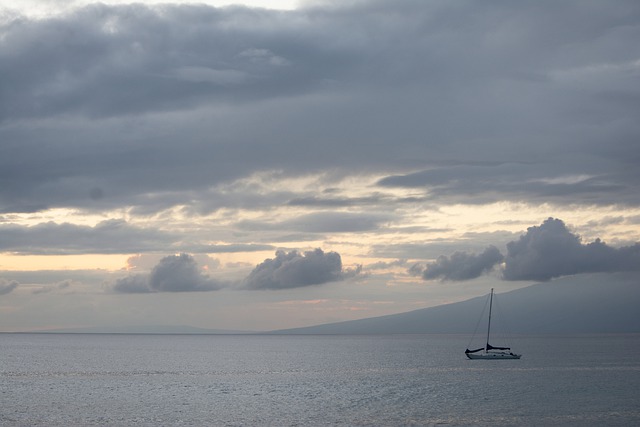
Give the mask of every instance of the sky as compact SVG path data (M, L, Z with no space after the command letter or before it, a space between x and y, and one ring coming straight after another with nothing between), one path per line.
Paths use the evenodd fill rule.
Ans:
M66 328L181 325L215 329L258 331L305 326L404 312L485 295L491 287L501 292L562 278L580 281L596 275L614 280L618 272L640 275L640 4L636 1L458 1L432 0L192 2L58 1L27 0L0 9L0 331L27 331Z

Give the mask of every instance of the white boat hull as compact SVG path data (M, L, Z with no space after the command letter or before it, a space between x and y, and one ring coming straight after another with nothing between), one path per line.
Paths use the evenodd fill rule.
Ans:
M501 352L490 352L486 353L477 354L467 353L466 356L470 359L477 360L475 359L482 360L492 360L515 359L520 359L521 355L517 354Z

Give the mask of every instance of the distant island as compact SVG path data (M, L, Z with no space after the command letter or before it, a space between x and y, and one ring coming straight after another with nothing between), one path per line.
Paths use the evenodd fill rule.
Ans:
M637 274L599 274L585 277L575 276L538 284L497 295L500 307L509 324L509 332L515 334L587 334L610 333L640 333L640 284ZM385 316L299 328L280 330L271 333L277 334L447 334L472 333L484 304L484 297L478 297L466 301Z
M116 326L68 328L51 329L47 330L29 331L32 333L64 333L87 334L161 334L192 335L202 335L206 334L210 335L219 334L248 334L253 332L248 331L209 329L183 325L132 325L130 326Z

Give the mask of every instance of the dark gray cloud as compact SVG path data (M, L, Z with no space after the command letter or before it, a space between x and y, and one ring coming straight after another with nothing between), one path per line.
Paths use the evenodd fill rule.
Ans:
M96 4L79 9L70 14L37 21L17 20L11 22L5 41L11 47L3 50L3 71L16 85L3 87L3 99L20 100L19 93L27 95L11 109L9 103L2 103L2 117L21 116L46 116L68 112L102 116L122 115L152 110L164 110L188 107L212 98L221 100L241 99L253 92L260 92L260 81L266 78L277 81L289 77L286 62L266 48L257 49L253 43L267 31L261 23L277 19L277 15L244 8L225 10L204 6L176 6L148 7L138 4L115 6ZM225 42L228 38L235 39L234 43ZM274 70L285 70L277 74Z
M284 203L307 207L385 204L376 194L350 199L319 194L268 194L243 201L239 196L211 197L210 189L261 171L279 170L285 177L330 170L342 175L363 172L389 173L379 186L423 188L425 195L439 201L551 200L560 203L638 204L638 149L640 94L637 88L640 7L636 1L599 2L443 2L373 1L304 8L288 12L246 8L215 8L202 5L95 5L41 19L8 18L1 21L0 64L0 212L31 212L53 207L80 207L89 211L129 207L140 216L178 205L205 212L231 205L267 207Z
M445 165L440 165L423 171L402 175L389 176L379 181L379 186L388 187L423 188L432 199L456 201L461 196L466 196L466 202L480 204L489 203L504 199L530 201L534 200L547 201L552 200L557 203L561 203L568 197L595 201L604 204L610 204L624 195L624 203L636 204L640 201L629 186L635 178L623 171L612 172L599 165L594 165L580 172L571 166L564 170L548 162L532 163Z
M154 292L150 286L149 279L148 275L140 274L135 274L137 275L132 275L122 278L116 280L113 289L115 292L126 293L149 293Z
M287 289L344 280L360 273L360 267L352 270L343 269L340 255L335 252L324 253L321 249L302 253L295 251L287 252L278 250L274 259L267 259L256 267L242 282L242 287L248 289ZM115 292L124 293L184 292L193 292L214 291L226 287L232 287L233 283L212 278L202 272L193 256L183 253L162 258L153 268L149 274L136 274L117 279L112 287Z
M0 252L10 252L22 254L35 254L62 255L92 253L105 254L158 252L159 248L200 253L230 253L274 250L274 246L267 244L239 243L215 245L202 242L207 240L202 230L193 234L164 231L149 227L144 228L132 225L123 220L105 220L92 227L67 223L60 224L52 222L41 223L33 226L26 226L10 224L0 224Z
M246 230L289 230L302 232L321 233L360 232L375 230L381 227L382 224L391 220L394 216L387 214L363 213L333 212L318 212L304 215L288 220L270 223L259 221L252 221L246 220L235 224L238 228Z
M376 205L383 203L399 203L398 199L393 199L389 197L384 197L376 194L366 197L335 197L319 196L298 197L291 199L287 205L294 206L312 207L323 208L337 208L344 207Z
M251 289L286 289L314 285L343 280L359 273L359 269L347 271L343 270L341 258L337 252L324 252L320 249L302 253L295 251L277 251L275 258L266 260L255 268L244 281L244 287Z
M529 227L526 233L520 236L518 240L511 241L506 244L507 252L504 257L495 246L488 246L480 255L458 251L449 256L440 255L435 262L424 267L417 263L409 269L409 274L420 275L426 280L436 279L458 281L476 278L503 262L502 279L507 280L521 280L544 281L563 276L588 273L640 271L640 243L616 248L608 245L599 239L587 244L583 244L580 237L570 231L561 219L548 218L539 226Z
M189 247L191 251L202 253L227 253L250 252L266 251L275 249L275 247L271 245L261 244L235 244L213 245L195 245L191 244Z
M159 263L151 272L149 279L149 285L154 291L167 292L200 291L216 290L220 288L221 284L211 279L206 275L200 272L197 264L191 255L183 254L165 257Z
M459 281L474 279L492 270L495 266L503 260L503 256L495 246L490 246L479 254L471 254L464 252L456 252L449 256L439 256L435 262L428 265L422 272L422 277L426 280L440 279L444 280ZM415 274L416 270L414 266L410 271Z
M168 256L161 259L158 264L154 267L149 275L134 275L119 279L115 283L113 287L115 292L130 293L171 292L200 292L217 290L226 285L221 282L215 280L200 271L198 265L192 256L184 254Z
M18 282L14 280L7 280L3 278L0 278L0 295L4 295L9 293L16 289L19 285L19 282Z
M125 253L153 251L162 246L170 246L178 239L175 234L163 232L153 229L146 229L133 226L122 220L105 220L92 227L65 223L59 224L52 222L42 223L30 227L8 224L0 224L0 251L24 254L67 254L96 253L106 254L113 253Z
M505 265L504 276L505 280L529 280L546 281L556 277L585 273L629 271L640 271L640 244L616 248L607 245L599 239L587 244L583 244L579 236L569 231L564 222L558 219L549 218L540 225L528 228L526 233L517 240L507 244L507 253L505 257Z

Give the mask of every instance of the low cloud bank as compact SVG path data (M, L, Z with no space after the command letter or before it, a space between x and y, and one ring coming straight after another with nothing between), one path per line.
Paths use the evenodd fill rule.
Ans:
M277 251L275 258L266 260L257 266L242 283L242 288L255 290L270 289L285 289L316 285L337 281L341 281L360 273L360 268L352 270L343 270L340 254L333 252L323 252L320 248L315 250L302 253L294 250L290 252ZM193 256L184 254L163 257L148 275L141 274L133 275L117 280L113 287L114 291L122 293L183 292L197 292L218 290L224 287L229 287L233 284L216 280L201 272Z
M491 271L498 266L502 266L502 279L510 281L526 280L547 281L557 277L586 273L629 271L640 271L640 244L616 248L610 246L598 239L591 243L583 244L580 237L570 231L561 219L548 218L539 226L529 227L526 233L517 240L506 243L507 253L503 256L495 246L489 246L479 255L462 252L456 252L450 256L441 256L434 262L423 268L419 266L412 266L410 273L422 275L425 280L443 280L458 281L474 279Z

